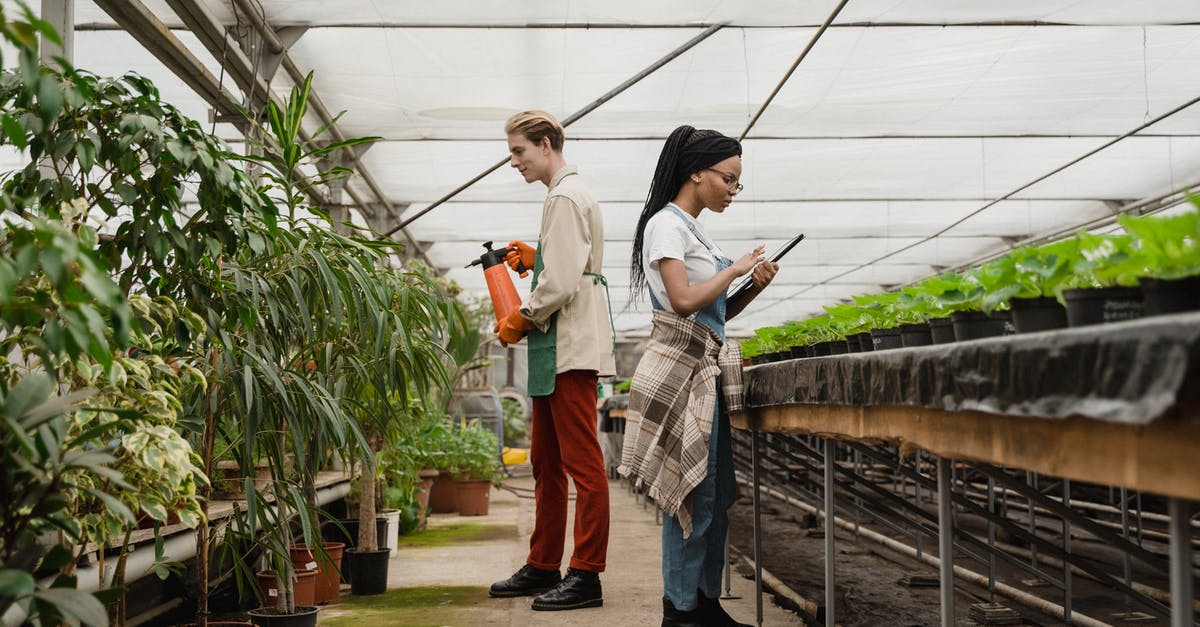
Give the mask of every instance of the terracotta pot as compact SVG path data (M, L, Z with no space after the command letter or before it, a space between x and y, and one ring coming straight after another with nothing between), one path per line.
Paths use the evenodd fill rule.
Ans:
M295 606L313 606L314 600L317 571L315 570L296 571L297 578L293 589ZM264 607L273 607L282 591L278 589L278 584L274 571L262 571L257 574L264 605Z
M431 487L429 502L429 511L432 513L451 513L455 512L457 508L453 478L448 471L441 471Z
M321 544L328 558L312 554L305 545L298 545L291 549L294 567L300 568L308 562L297 565L297 556L303 559L308 556L310 562L316 565L317 574L314 593L314 601L317 605L338 602L340 595L340 575L344 551L346 543L328 541Z
M484 516L488 514L491 482L474 480L455 480L454 483L458 513L462 516Z
M416 495L420 509L418 528L424 529L426 526L429 507L430 495L433 484L440 473L435 469L424 469L419 472L419 477L421 481Z

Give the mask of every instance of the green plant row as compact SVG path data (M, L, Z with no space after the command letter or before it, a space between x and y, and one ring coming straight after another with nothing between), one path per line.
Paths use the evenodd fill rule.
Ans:
M1053 297L1061 302L1064 289L1137 285L1141 278L1172 280L1200 274L1200 199L1194 196L1189 199L1196 208L1178 215L1160 217L1123 215L1117 218L1125 233L1101 234L1082 231L1071 237L1041 246L1022 246L1001 257L965 271L943 273L894 291L852 297L852 302L824 307L827 313L807 319L755 330L754 336L740 343L746 357L843 338L856 334L944 317L955 311L1006 309L1013 298Z

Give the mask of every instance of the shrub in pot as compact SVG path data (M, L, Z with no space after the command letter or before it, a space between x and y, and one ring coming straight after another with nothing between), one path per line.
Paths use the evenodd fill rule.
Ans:
M1152 216L1136 217L1124 215L1118 217L1119 224L1135 238L1130 264L1139 277L1145 303L1145 316L1196 310L1200 309L1200 199L1192 195L1189 199L1196 208L1183 214L1163 217Z
M461 515L468 516L487 515L489 507L489 494L493 486L498 487L502 478L499 442L494 433L478 424L471 424L458 430L455 440L456 446L452 453L451 470L454 476L457 511Z
M1063 298L1067 308L1068 324L1072 327L1134 319L1142 316L1144 305L1141 290L1137 286L1139 272L1131 261L1134 255L1133 238L1127 235L1101 235L1082 232L1074 237L1078 245L1079 255L1073 265L1073 274L1066 284L1068 288L1063 290Z

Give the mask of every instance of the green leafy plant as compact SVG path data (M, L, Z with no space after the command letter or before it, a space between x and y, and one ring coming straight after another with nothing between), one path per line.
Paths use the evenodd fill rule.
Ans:
M503 430L505 446L516 446L528 437L528 423L523 408L517 400L509 398L502 398L501 403L503 414Z
M499 454L499 443L494 433L476 424L471 424L457 430L453 436L453 447L449 454L449 470L459 478L466 478L479 481L489 481L498 487L502 476Z
M1129 272L1158 279L1178 279L1200 274L1200 198L1191 195L1190 200L1196 208L1180 215L1160 217L1154 216L1137 217L1124 215L1118 217L1118 222L1135 239L1129 262Z

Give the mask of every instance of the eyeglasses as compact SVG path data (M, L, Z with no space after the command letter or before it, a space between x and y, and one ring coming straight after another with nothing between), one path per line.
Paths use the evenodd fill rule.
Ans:
M703 168L706 170L712 171L719 174L729 190L730 191L735 194L741 192L744 188L736 175L711 168Z

